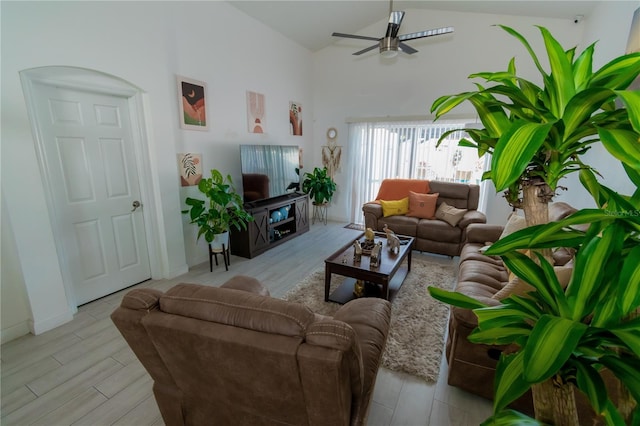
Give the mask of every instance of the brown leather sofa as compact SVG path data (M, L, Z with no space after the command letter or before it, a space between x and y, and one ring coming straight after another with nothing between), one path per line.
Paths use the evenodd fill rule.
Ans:
M148 288L135 289L126 294L111 318L154 381L153 391L164 421L168 426L179 425L364 425L389 327L390 303L378 298L358 299L342 306L332 318L314 314L306 306L269 297L267 289L252 277L236 276L219 288L192 284L179 284L164 293Z
M447 182L400 179L385 179L375 200L385 199L383 194L394 194L392 199L400 199L408 196L410 190L417 192L418 185L425 182L429 193L439 193L436 204L437 208L444 202L453 207L468 210L455 226L437 218L429 219L399 215L384 217L382 206L376 201L365 203L363 209L365 220L365 227L382 232L385 225L397 234L415 237L414 248L416 250L452 256L458 256L467 238L467 227L473 223L486 223L486 216L477 210L479 199L479 186L474 184L467 184Z
M495 369L501 352L509 349L504 346L495 346L469 343L468 335L477 327L477 318L473 312L467 309L452 307L450 313L448 338L446 348L446 353L448 364L448 384L460 388L489 399L493 399ZM457 283L455 290L472 297L488 305L494 306L500 304L499 300L491 298L509 282L509 274L499 257L483 255L479 250L489 242L494 242L498 240L504 228L498 225L480 224L470 224L467 230L467 241L461 252ZM549 221L557 221L576 211L563 201L549 204ZM595 416L584 396L578 395L577 401L581 418L581 424L593 424ZM511 406L517 410L533 415L532 393L528 392ZM570 261L571 255L560 249L553 254L556 265L563 265Z

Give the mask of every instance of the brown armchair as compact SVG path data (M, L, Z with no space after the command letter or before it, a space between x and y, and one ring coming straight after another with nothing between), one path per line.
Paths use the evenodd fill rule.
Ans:
M166 425L240 424L261 425L281 424L286 425L364 425L389 327L391 304L381 299L371 298L359 299L342 306L332 318L315 314L303 305L269 297L267 289L253 278L236 276L219 288L192 284L180 284L163 293L152 289L135 289L125 295L120 307L113 312L111 318L154 381L153 391Z

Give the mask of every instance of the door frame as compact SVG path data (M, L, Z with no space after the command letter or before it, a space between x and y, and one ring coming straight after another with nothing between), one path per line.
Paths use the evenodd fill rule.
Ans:
M167 257L160 254L167 251L162 249L161 238L164 233L160 225L161 221L160 213L157 168L153 167L149 147L148 102L142 89L120 78L95 70L77 67L59 66L46 66L21 71L20 75L36 152L49 218L68 305L73 313L77 313L77 304L67 256L60 238L59 215L56 211L53 199L52 183L49 176L49 167L44 152L44 138L40 133L34 105L35 83L76 90L88 91L126 98L129 109L136 168L138 172L145 232L152 280L162 278L164 269L162 259Z

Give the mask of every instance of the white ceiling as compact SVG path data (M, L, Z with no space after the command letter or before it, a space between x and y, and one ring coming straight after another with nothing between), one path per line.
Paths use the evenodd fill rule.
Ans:
M312 51L317 51L340 39L330 36L334 32L357 34L361 29L387 18L389 13L389 2L385 0L346 0L342 1L322 0L294 0L282 1L260 0L253 1L237 0L228 0L233 6ZM485 1L481 0L452 0L446 1L424 0L393 1L393 10L424 9L449 10L454 11L569 19L573 21L579 14L587 18L599 1L589 1L567 0L563 1L543 0L534 1L520 0ZM380 29L380 34L365 34L376 37L384 35L385 28ZM446 22L441 26L447 26Z

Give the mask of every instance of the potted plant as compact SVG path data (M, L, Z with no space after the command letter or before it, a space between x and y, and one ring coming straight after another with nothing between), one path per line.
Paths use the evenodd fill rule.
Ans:
M230 174L225 177L217 170L212 169L210 178L202 178L198 184L199 191L206 197L208 201L187 197L185 202L190 208L181 212L185 214L189 214L190 222L198 225L198 241L202 235L213 248L220 248L222 243L228 244L228 232L232 226L239 230L247 228L247 223L253 221L253 217L244 209L242 197L236 192Z
M308 172L304 174L304 178L302 184L302 190L309 195L315 205L322 205L330 202L336 189L336 185L332 178L328 176L326 167L321 169L317 167L313 169L313 173Z
M498 191L505 190L509 204L524 210L529 227L495 243L485 254L502 256L505 264L519 277L536 288L526 298L513 296L490 308L461 294L430 289L431 294L438 299L457 306L473 309L478 318L478 327L470 338L479 343L511 344L515 352L501 357L496 370L494 417L486 424L507 424L511 421L524 422L521 415L503 410L512 401L532 387L537 420L558 424L578 425L573 391L575 387L583 391L598 414L603 414L608 424L624 424L640 398L640 319L632 317L640 305L639 268L640 192L624 197L599 184L593 170L580 159L592 144L599 142L616 158L622 161L628 176L637 188L640 181L640 93L625 90L640 73L640 54L628 54L615 59L594 73L591 68L594 44L577 56L575 49L564 50L546 29L540 27L552 72L543 69L528 42L512 28L500 27L522 42L542 75L543 87L517 76L514 59L506 71L471 75L486 80L487 87L478 84L478 90L439 98L431 107L439 118L466 100L472 103L484 125L484 129L467 129L471 140L462 140L461 145L476 147L480 154L492 153L491 169L484 177L493 181ZM562 177L574 171L580 171L580 179L600 208L581 210L561 222L549 224L547 204L552 198ZM567 289L561 289L548 259L552 247L572 247L577 249L574 272ZM609 399L599 373L605 367L620 380L623 397L616 408ZM591 225L586 233L568 227L579 223ZM513 250L533 248L533 259Z

